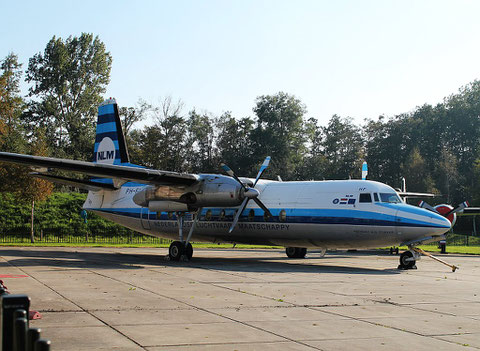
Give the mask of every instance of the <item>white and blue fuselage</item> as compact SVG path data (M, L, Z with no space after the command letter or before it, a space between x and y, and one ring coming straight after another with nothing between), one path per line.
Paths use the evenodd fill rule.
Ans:
M221 242L232 242L250 244L276 245L288 247L355 248L370 248L399 245L423 238L440 236L449 230L451 225L447 219L436 213L414 206L403 203L393 188L378 182L362 180L308 181L286 182L260 180L256 187L260 194L259 198L271 212L272 217L265 216L264 211L252 201L241 214L238 224L233 231L229 232L237 207L222 208L216 207L206 207L201 210L200 218L193 233L192 241ZM90 191L84 205L85 209L93 211L103 217L144 234L178 240L179 223L176 212L154 212L145 207L138 206L132 199L135 194L145 189L145 185L130 182L115 191ZM187 230L192 226L192 215L186 214L183 228Z

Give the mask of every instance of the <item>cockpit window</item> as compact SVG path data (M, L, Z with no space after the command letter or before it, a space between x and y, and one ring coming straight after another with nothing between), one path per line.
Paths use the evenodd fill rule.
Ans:
M374 193L373 196L374 194L374 200L375 202L379 202L379 200L378 193Z
M361 193L359 197L359 202L362 203L370 203L372 202L371 195L370 193Z
M393 193L380 193L380 197L382 202L391 203L400 203L401 201L397 194Z

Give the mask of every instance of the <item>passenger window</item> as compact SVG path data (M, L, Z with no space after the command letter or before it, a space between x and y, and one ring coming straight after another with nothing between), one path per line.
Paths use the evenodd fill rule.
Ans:
M371 195L370 193L361 193L359 198L359 202L362 203L370 203L372 202Z
M255 217L255 213L253 209L252 208L249 212L248 216L248 220L250 221L254 221Z
M374 193L373 196L374 194L374 200L375 202L379 202L379 200L378 193Z

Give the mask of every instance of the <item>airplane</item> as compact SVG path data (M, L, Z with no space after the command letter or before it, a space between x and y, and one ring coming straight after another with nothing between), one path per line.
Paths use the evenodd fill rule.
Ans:
M321 249L321 257L327 249L373 248L395 246L406 246L410 248L401 254L398 269L412 269L423 252L417 245L443 240L452 226L451 215L463 211L465 204L441 214L434 208L423 208L406 204L399 195L408 196L406 192L399 193L388 185L366 179L366 164L362 169L362 180L291 181L260 179L271 159L267 156L255 178L238 177L227 165L220 165L226 174L193 174L151 169L130 163L128 152L115 99L108 99L99 106L93 157L92 162L0 152L0 161L28 165L37 170L30 175L46 180L87 190L88 194L83 208L128 228L144 234L173 240L169 248L168 258L173 261L193 259L193 248L191 242L219 242L284 246L288 258L304 258L309 248ZM71 178L55 174L52 169L85 174L92 177L88 180ZM456 267L440 260L455 271Z

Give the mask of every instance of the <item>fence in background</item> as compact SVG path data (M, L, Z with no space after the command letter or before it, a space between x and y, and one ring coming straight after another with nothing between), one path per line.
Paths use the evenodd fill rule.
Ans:
M169 244L172 240L154 237L143 234L124 228L120 230L96 230L91 232L70 230L63 228L44 228L42 229L36 229L34 233L34 238L36 243L56 243L83 244L88 243L93 244L97 243L102 244ZM30 227L15 227L13 228L0 228L0 243L31 243L30 231Z
M146 235L124 228L103 230L101 229L89 232L78 230L70 230L63 228L36 228L34 237L36 243L44 243L93 244L150 244L155 245L166 244L170 244L173 240L159 238ZM0 228L0 243L30 243L30 227ZM471 235L449 234L447 237L447 245L452 246L480 246L480 237ZM436 243L431 243L431 245L439 245Z

